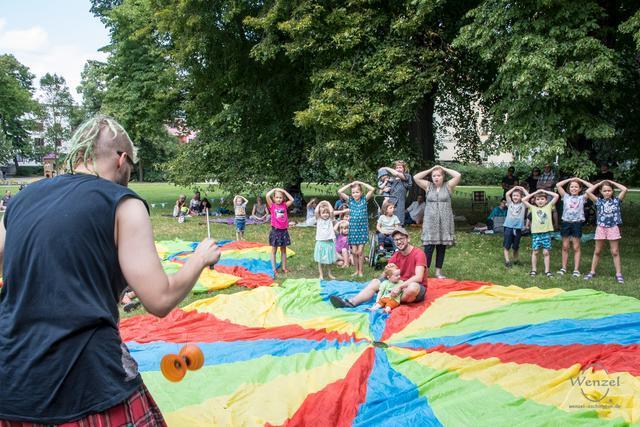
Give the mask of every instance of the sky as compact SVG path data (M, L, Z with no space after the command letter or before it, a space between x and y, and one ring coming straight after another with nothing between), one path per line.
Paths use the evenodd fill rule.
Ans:
M19 62L28 67L35 76L34 82L36 86L40 78L48 72L57 74L64 77L72 95L78 102L81 98L76 91L81 79L81 73L87 60L106 60L106 54L97 50L109 43L109 33L102 23L89 12L90 6L89 0L0 0L0 54L13 54Z

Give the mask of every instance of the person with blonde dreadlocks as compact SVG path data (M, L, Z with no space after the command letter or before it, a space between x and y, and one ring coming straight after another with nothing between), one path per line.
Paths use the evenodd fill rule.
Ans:
M168 277L163 270L154 247L153 233L146 203L127 186L136 158L136 151L126 131L113 118L98 116L82 124L71 139L72 146L67 161L69 173L31 184L13 198L0 225L0 258L3 262L3 285L0 294L0 426L28 423L40 425L63 424L68 426L105 425L130 425L165 426L164 419L141 379L137 365L119 336L119 295L129 286L136 294L147 311L158 316L166 316L188 293L204 268L217 262L220 253L214 241L205 238L181 270Z

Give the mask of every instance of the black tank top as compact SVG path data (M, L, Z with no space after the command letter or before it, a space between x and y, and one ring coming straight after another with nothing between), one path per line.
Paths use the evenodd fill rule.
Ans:
M84 417L90 413L103 411L127 399L142 384L136 365L121 340L118 328L118 299L126 284L119 265L114 237L115 214L118 203L126 197L140 198L137 194L125 187L92 175L77 174L45 179L29 185L14 197L3 219L6 230L3 276L4 284L0 291L0 419L44 423L60 423Z

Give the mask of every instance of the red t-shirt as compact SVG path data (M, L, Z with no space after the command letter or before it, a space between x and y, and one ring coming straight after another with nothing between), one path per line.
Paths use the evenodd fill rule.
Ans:
M426 288L427 284L427 280L428 272L427 268L426 255L421 249L414 247L409 254L405 256L399 251L395 252L389 260L388 263L394 263L400 268L401 274L401 279L404 281L415 275L415 266L424 266L425 270L422 283Z

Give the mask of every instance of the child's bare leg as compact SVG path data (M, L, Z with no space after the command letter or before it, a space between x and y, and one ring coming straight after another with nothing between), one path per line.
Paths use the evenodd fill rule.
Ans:
M371 311L373 311L378 309L381 308L381 305L377 303L376 303L371 307L368 309Z
M616 275L618 275L622 274L621 271L621 260L619 252L619 241L617 240L611 240L610 242L609 240L610 249L613 260L616 273Z
M272 250L270 255L272 267L272 269L274 273L275 274L277 270L276 265L276 257L277 249L279 249L275 246L272 246Z
M385 306L384 310L386 313L390 313L392 309L391 307L387 305L388 306Z
M353 256L354 261L353 265L355 268L355 272L351 275L353 276L357 276L358 274L358 245L351 245L351 248Z
M358 260L358 272L359 277L362 277L364 272L363 269L364 262L364 258L363 251L364 245L358 245L358 253L359 251Z
M513 260L514 262L518 262L519 260L519 250L515 250L514 248L513 253Z
M550 251L547 249L543 249L543 253L544 263L545 273L550 272Z
M509 250L505 248L503 248L503 253L505 262L510 262L509 254Z
M575 237L573 239L574 262L574 271L579 271L580 262L581 254L581 242L579 238Z
M329 264L328 263L326 267L327 271L327 276L331 279L335 279L335 277L332 273L331 269L331 265Z
M323 270L322 265L321 263L317 263L318 267L319 277L320 280L323 280Z
M596 240L595 242L595 246L591 267L591 273L595 273L597 267L599 262L602 249L602 248L604 244L604 240Z
M280 246L281 254L281 267L283 271L284 272L288 272L286 264L287 261L286 246L282 246L281 248Z
M536 272L537 270L537 260L539 251L538 249L534 249L533 251L532 249L531 260L531 271Z
M341 252L341 255L343 263L343 267L349 267L350 263L350 259L349 252L347 248L343 248Z
M569 237L562 237L562 269L566 270L568 262L570 244Z

